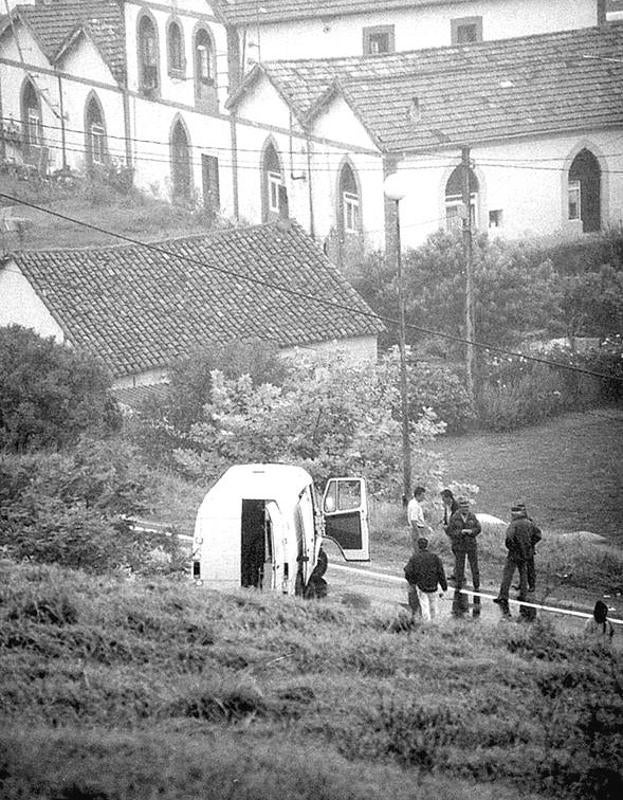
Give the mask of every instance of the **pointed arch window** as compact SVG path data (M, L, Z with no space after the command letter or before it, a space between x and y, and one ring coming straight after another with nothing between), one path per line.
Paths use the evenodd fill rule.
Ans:
M273 144L269 143L264 152L263 167L264 199L263 197L264 220L274 219L278 217L287 218L289 214L287 189L284 182L282 169L279 157Z
M86 144L87 163L92 166L105 164L107 160L107 150L106 131L103 113L100 103L96 96L92 95L87 103L85 118Z
M457 166L451 174L446 184L445 193L446 228L452 230L462 228L462 223L465 212L463 206L462 192L463 166ZM478 198L479 186L478 179L470 168L469 175L470 209L469 210L472 228L478 228Z
M43 135L41 105L38 93L31 80L27 80L24 85L22 91L22 122L25 147L29 150L43 146Z
M167 33L167 43L168 65L169 74L179 77L184 74L185 68L184 48L183 44L182 29L179 23L175 19L169 22Z
M575 157L568 172L568 220L581 220L583 232L593 232L601 230L601 170L598 160L590 150L583 148Z
M215 50L211 34L204 28L200 28L195 32L194 43L195 94L198 105L203 108L212 108L216 101L216 71Z
M352 167L348 164L343 165L340 175L340 207L341 226L345 232L355 233L359 233L361 228L360 198L358 184Z
M172 193L173 200L179 202L188 202L191 198L192 178L189 139L183 122L179 118L174 126L171 137L171 159Z
M140 18L138 25L138 55L139 87L142 92L149 95L156 92L160 83L159 79L158 60L159 60L157 30L155 22L144 13Z

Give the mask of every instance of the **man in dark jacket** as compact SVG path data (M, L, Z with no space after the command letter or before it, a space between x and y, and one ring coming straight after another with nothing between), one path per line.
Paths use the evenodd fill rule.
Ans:
M519 574L519 600L526 600L528 592L535 592L536 576L534 563L535 547L541 537L541 531L529 517L523 504L516 504L511 509L511 522L506 531L505 545L508 552L498 597L494 600L501 606L504 613L508 613L509 589L516 569Z
M452 551L455 557L455 576L457 589L461 589L465 582L465 560L468 559L472 576L474 590L478 591L480 587L480 581L476 538L481 532L481 526L474 513L469 510L469 502L466 498L462 497L458 499L459 509L451 517L446 532L451 542Z
M417 550L404 568L405 577L409 584L411 591L415 590L418 597L423 621L430 621L437 616L438 608L438 586L443 592L447 591L447 584L443 564L438 556L428 551L428 539L420 538L417 543Z

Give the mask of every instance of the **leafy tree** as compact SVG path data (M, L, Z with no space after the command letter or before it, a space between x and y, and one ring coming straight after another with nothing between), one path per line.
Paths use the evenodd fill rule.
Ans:
M474 238L473 265L476 339L505 346L514 346L530 333L546 329L563 330L560 321L560 284L550 262L538 259L534 249L525 245L509 244L480 235ZM419 248L406 251L403 256L406 315L407 323L454 337L465 337L465 259L461 237L455 233L437 231ZM397 318L397 282L393 264L387 264L382 254L375 253L368 257L354 281L356 287L375 310L386 316ZM438 354L455 358L462 355L462 346L447 339L410 329L407 333L408 342L419 351L433 346ZM392 331L392 343L396 341L397 331Z
M174 362L169 372L169 382L163 394L154 394L145 400L129 427L131 437L141 448L146 457L155 463L170 464L172 452L177 448L185 447L188 432L192 425L203 418L203 407L209 400L212 387L212 372L217 370L229 379L235 379L247 374L253 385L268 382L278 385L282 382L287 372L287 363L279 356L277 347L271 343L256 339L236 340L220 345L212 344L196 349L188 355Z
M623 333L623 272L616 270L609 265L603 265L600 270L564 278L564 294L562 305L568 335L573 336L583 335L604 338L609 336Z
M51 337L45 339L28 329L14 325L0 329L0 448L14 451L47 446L62 446L75 441L84 431L105 432L115 427L119 420L115 404L110 394L110 377L100 363L90 355L57 343Z
M191 427L187 445L176 452L177 463L195 476L214 477L232 462L284 461L305 467L319 483L331 475L356 473L367 477L372 492L381 495L398 496L402 461L401 426L396 412L399 404L396 364L388 361L378 368L373 365L347 366L339 362L320 366L312 361L296 365L282 387L269 384L255 386L248 376L230 380L218 371L213 371L210 400L204 407L202 420ZM428 447L445 426L437 421L430 410L423 410L411 426L413 453L422 481L438 469L428 452Z

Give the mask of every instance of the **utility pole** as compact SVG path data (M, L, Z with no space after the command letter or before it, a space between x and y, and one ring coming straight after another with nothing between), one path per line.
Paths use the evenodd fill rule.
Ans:
M463 219L463 240L466 269L465 309L466 331L466 338L468 342L466 346L466 368L468 397L473 401L474 395L473 369L474 359L474 350L472 342L474 341L473 296L473 249L470 181L470 147L465 145L462 149L462 201L464 214Z

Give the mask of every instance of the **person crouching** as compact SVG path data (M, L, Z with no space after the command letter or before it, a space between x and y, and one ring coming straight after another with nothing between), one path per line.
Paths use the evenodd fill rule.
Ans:
M435 618L438 612L438 592L440 586L443 593L447 590L447 585L444 568L440 558L427 550L429 541L425 538L420 538L417 542L417 549L404 568L404 573L411 591L415 590L418 597L423 620L427 622Z

